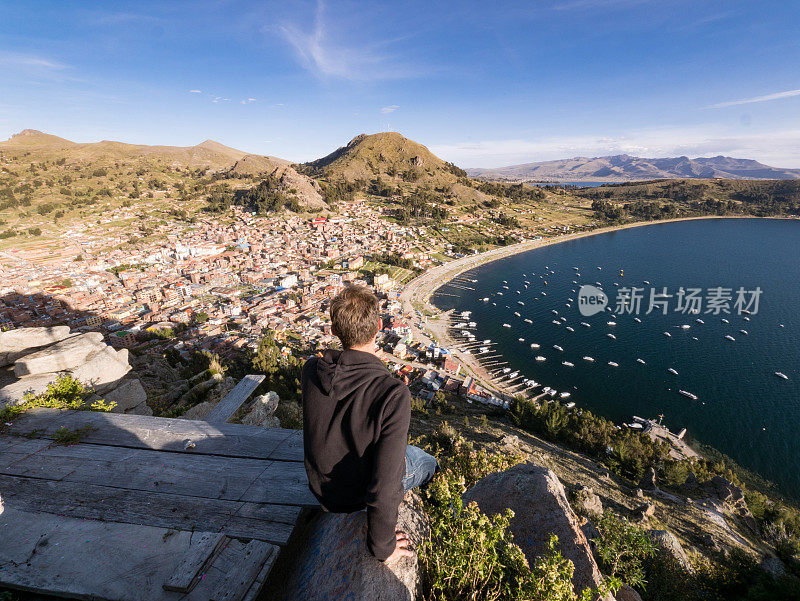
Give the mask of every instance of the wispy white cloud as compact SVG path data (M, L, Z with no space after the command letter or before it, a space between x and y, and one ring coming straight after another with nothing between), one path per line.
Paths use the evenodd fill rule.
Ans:
M800 129L773 131L749 134L727 133L709 125L695 128L669 128L636 130L617 136L596 135L551 137L536 140L514 139L490 140L451 144L430 145L431 150L439 156L463 166L486 167L496 167L514 164L552 160L581 156L590 157L618 154L628 154L650 158L686 155L692 157L702 156L727 155L739 158L752 158L774 166L800 168Z
M399 109L399 105L391 105L383 107L380 110L381 113L386 114L391 113Z
M295 51L301 64L308 70L320 76L337 78L355 81L374 81L407 78L417 76L420 72L418 68L413 68L385 50L392 40L375 43L368 43L360 36L352 34L355 27L344 27L338 32L327 16L323 0L318 0L313 25L310 31L305 27L292 22L283 22L279 27L279 32Z
M197 94L201 94L202 92L201 90L193 89L188 91L190 92L188 93Z
M796 89L760 96L745 99L723 102L711 105L703 108L712 109L723 108L732 106L756 103L782 99L796 96L800 96L800 89Z
M53 70L62 70L68 68L68 65L42 57L38 55L12 52L0 52L0 67L21 68L44 70L52 71Z

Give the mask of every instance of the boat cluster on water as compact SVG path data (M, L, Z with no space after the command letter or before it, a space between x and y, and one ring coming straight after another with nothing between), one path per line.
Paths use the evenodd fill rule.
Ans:
M570 391L559 392L551 387L545 386L509 367L499 354L491 355L493 342L489 340L477 342L476 337L470 330L478 325L473 321L468 321L471 313L467 311L460 313L462 321L451 326L465 343L475 343L477 347L460 349L462 353L480 355L480 359L491 375L494 382L515 394L536 391L537 398L546 397L565 399L571 396ZM515 290L508 280L503 280L501 285L493 294L480 298L482 302L497 306L504 295L526 295L525 301L532 297L534 301L544 300L547 295L548 279L557 273L546 265L544 271L537 276L541 281L541 288L537 293L532 282L537 274L522 273L522 283ZM568 324L568 319L556 309L551 309L551 323L573 334L576 329ZM511 311L512 315L527 324L534 325L534 320L521 313L526 302L522 300L515 300L520 309ZM608 327L615 330L619 319L610 306L605 308L609 315L604 324ZM699 339L691 334L692 322L674 325L676 331L688 333L694 341ZM676 387L671 389L687 399L698 400L698 394ZM526 343L533 352L541 349L541 343L527 341L525 335L520 335L517 342ZM559 358L560 364L567 368L574 368L576 363L566 358ZM534 362L543 363L549 359L544 353L538 353L533 356ZM621 367L618 362L608 359L607 366L611 369ZM776 370L773 375L784 380L790 379L785 373ZM573 279L572 295L577 295L579 279ZM609 340L616 341L618 336L613 331L604 333ZM736 342L736 338L730 333L725 333L723 338L731 342ZM559 353L565 353L565 349L556 343L551 348ZM585 354L581 360L595 364L595 358ZM674 377L680 373L672 366L665 370ZM571 309L574 298L570 296L564 304L567 309ZM751 314L744 310L742 320L751 322ZM707 322L696 316L693 323L702 326ZM501 323L504 329L517 329L512 323ZM580 320L579 326L592 329L592 324ZM737 333L747 337L750 333L744 328L740 328ZM731 325L731 320L726 317L720 317L721 323ZM581 277L580 269L573 266L574 277ZM673 338L673 331L663 331L663 337ZM646 366L647 362L641 358L636 358L638 365ZM594 283L602 292L602 283L598 281ZM696 315L700 309L694 309L687 312ZM633 317L634 322L643 323L639 317ZM619 269L619 277L624 278L624 271ZM650 280L643 280L644 285L650 285ZM513 305L503 304L510 310ZM613 286L620 286L619 282L615 281ZM599 272L603 266L597 266Z

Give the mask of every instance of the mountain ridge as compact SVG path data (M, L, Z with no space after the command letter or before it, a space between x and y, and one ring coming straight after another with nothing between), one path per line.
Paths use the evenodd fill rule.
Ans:
M496 168L474 168L465 170L471 176L486 179L498 179L518 181L594 181L609 182L642 181L654 179L800 179L800 169L774 168L751 159L742 159L720 155L712 157L699 157L692 159L686 156L659 158L646 158L620 154L595 157L575 157L550 161L524 163Z

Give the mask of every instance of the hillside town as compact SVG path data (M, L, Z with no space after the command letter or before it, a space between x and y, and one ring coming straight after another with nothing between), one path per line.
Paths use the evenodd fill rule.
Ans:
M502 406L503 402L464 374L449 350L432 341L415 339L412 321L419 317L403 310L398 298L405 280L426 269L458 255L426 236L426 226L401 226L388 221L378 208L358 199L342 207L339 216L301 218L292 214L261 218L234 208L233 220L202 216L192 224L165 221L154 241L109 247L101 227L69 232L70 256L37 255L36 249L4 252L0 264L0 326L4 329L62 324L83 332L101 332L112 347L161 352L172 348L186 358L199 351L207 351L224 359L246 349L255 351L267 331L281 344L283 353L323 349L337 344L327 315L328 301L351 282L369 285L380 295L384 326L377 341L387 365L406 381L417 380L420 396L431 398L439 389ZM388 255L398 257L409 269L396 269L395 278L371 258ZM162 341L156 348L151 343L154 337Z

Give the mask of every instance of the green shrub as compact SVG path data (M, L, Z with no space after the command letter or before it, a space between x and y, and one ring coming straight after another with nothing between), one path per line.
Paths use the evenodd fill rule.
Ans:
M596 547L595 555L604 574L611 577L618 578L624 583L632 587L643 588L646 583L643 565L643 560L654 555L656 550L655 545L643 529L631 523L610 511L606 511L598 524L599 538L594 540Z
M574 594L571 580L574 569L572 562L564 558L556 548L557 537L552 536L545 552L537 558L531 570L522 551L514 542L508 525L514 513L508 509L502 514L487 516L481 513L475 501L464 506L461 496L465 489L465 480L449 470L438 474L427 489L428 509L431 526L431 536L421 545L420 554L422 573L422 597L427 601L452 601L456 600L485 601L520 601L534 599L544 601L587 601L592 598L592 591L587 590L579 597Z
M35 407L78 410L110 411L116 404L98 400L90 406L85 405L86 399L93 393L76 379L69 375L62 375L55 381L49 384L44 392L38 395L26 394L23 403L15 405L11 403L0 409L0 429L4 428L6 423L11 422L26 411Z

